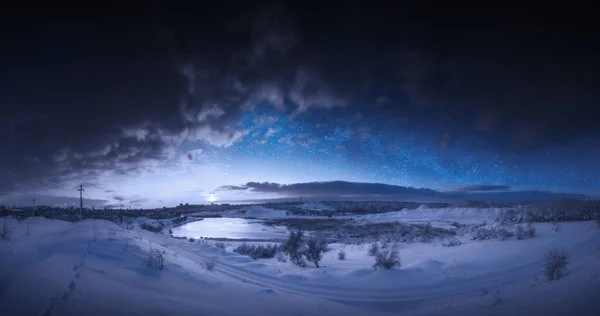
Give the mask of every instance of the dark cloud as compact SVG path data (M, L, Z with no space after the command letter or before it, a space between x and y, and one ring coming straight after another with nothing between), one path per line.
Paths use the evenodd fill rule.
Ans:
M374 183L360 183L341 181L329 181L327 182L313 182L305 183L283 184L265 182L261 183L255 182L250 182L241 186L227 186L220 188L223 190L244 190L267 193L275 193L287 195L301 195L308 196L331 195L380 195L403 194L427 195L429 196L434 195L438 192L428 189L421 189L384 184Z
M128 202L131 204L137 204L144 203L149 201L149 199L143 198L139 198L137 199L133 199Z
M471 186L465 186L457 189L455 190L461 192L482 191L503 191L512 189L508 186L504 185L469 185Z
M280 197L311 197L323 199L335 199L352 197L356 199L379 200L417 201L424 202L454 202L464 200L476 200L492 202L525 202L544 201L564 199L584 199L588 196L577 194L561 193L538 191L479 192L469 192L477 190L469 190L449 192L442 192L425 188L416 188L401 186L376 183L363 183L340 181L330 181L326 182L315 182L286 184L249 182L243 185L231 185L221 187L217 190L226 191L245 191L257 193L266 193L275 194ZM480 191L500 190L499 186L470 186L474 188L484 188Z
M125 201L125 198L121 196L113 196L113 200L115 200L121 202Z
M107 193L113 193L117 192L114 190L108 189L103 192Z
M15 11L5 28L3 58L0 97L3 108L0 118L0 195L15 191L70 186L84 182L92 184L105 173L134 174L149 169L148 161L161 161L173 157L173 149L186 140L198 140L214 146L230 146L248 133L236 125L242 111L248 111L260 103L270 104L274 111L289 111L294 116L310 115L311 110L360 110L362 117L383 117L393 125L378 124L383 128L400 125L393 122L407 121L434 131L440 146L447 147L466 134L475 135L503 147L531 149L600 132L593 112L600 93L596 87L600 74L598 46L588 45L593 31L574 31L540 8L515 12L422 11L354 4L339 8L294 4L277 6L211 5L183 7L167 4L131 9L121 7L119 16L99 9L85 15L71 8L41 16ZM356 129L356 137L363 139L378 131ZM283 143L293 142L283 136L278 139Z

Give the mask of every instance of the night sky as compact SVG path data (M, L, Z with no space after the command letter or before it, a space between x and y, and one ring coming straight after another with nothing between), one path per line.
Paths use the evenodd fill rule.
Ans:
M203 6L179 7L166 3L132 7L68 6L61 8L15 8L2 11L2 64L0 92L0 202L28 204L35 195L42 204L71 203L78 197L77 186L83 184L91 204L156 206L217 201L290 196L390 195L431 196L441 192L458 195L465 192L502 192L539 191L600 196L600 125L597 107L600 94L600 42L592 27L592 15L543 9L489 10L411 9L360 4L244 4L221 1Z

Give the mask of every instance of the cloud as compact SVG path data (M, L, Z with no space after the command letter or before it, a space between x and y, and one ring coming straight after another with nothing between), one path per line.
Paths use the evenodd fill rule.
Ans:
M244 185L238 186L225 186L220 188L221 190L246 191L269 193L275 193L289 195L319 196L320 195L380 195L403 194L433 195L437 194L437 191L426 189L419 189L408 187L384 184L372 183L361 183L341 181L328 181L326 182L311 182L305 183L283 184L265 182L261 183L257 182L249 182Z
M600 64L595 61L599 48L580 49L595 34L562 29L558 37L555 26L539 27L516 16L508 27L496 27L494 16L477 24L462 16L439 18L434 14L403 10L401 19L387 9L357 5L349 9L323 8L315 15L310 9L284 5L235 8L210 4L210 10L202 7L156 11L152 17L155 34L147 26L147 15L112 17L108 26L105 18L81 21L47 18L43 28L32 28L29 38L8 39L3 74L12 79L0 92L2 111L0 118L0 194L70 186L84 182L95 184L110 175L135 175L148 170L153 164L172 158L178 146L187 141L203 141L207 146L228 147L242 141L249 132L238 125L243 114L262 104L295 117L310 117L316 113L361 115L361 120L374 122L389 135L399 134L409 121L432 133L442 148L458 142L465 134L482 139L498 151L510 149L530 150L600 134L595 112L600 93L595 84L600 81ZM382 134L377 131L358 130L355 135L360 139ZM31 15L14 28L40 24ZM270 124L270 114L254 119L261 124ZM280 143L293 144L292 140L280 136ZM364 23L371 16L377 16L376 23ZM464 27L439 27L457 22Z
M341 181L328 181L326 182L315 182L284 184L265 182L251 182L241 185L231 185L219 187L218 191L251 192L255 193L259 196L266 194L274 194L279 197L303 197L325 199L351 198L362 200L388 200L430 202L456 202L466 200L477 200L491 202L530 202L566 199L586 199L587 195L539 191L508 191L486 192L484 191L505 190L500 186L484 186L480 185L468 187L464 191L442 192L426 188L417 188L377 183L365 183Z
M125 201L125 198L120 196L113 196L113 200L115 200L121 202Z
M131 204L137 204L144 203L149 201L149 199L143 198L136 198L138 199L133 199L128 202Z
M186 152L185 154L185 158L189 161L193 161L199 159L203 154L204 150L202 149L194 149L196 150L191 150Z
M469 185L471 186L466 186L456 189L456 191L462 192L483 191L503 191L512 189L508 186L504 185Z
M210 31L204 26L191 30L189 26L202 19L198 15L180 16L174 22L168 10L154 14L157 36L153 39L143 21L122 20L129 26L126 31L105 27L102 20L91 20L84 25L70 25L49 20L46 28L31 31L40 42L53 42L60 37L63 53L57 54L34 49L44 55L45 67L33 67L41 55L21 54L20 51L32 51L28 41L11 43L10 67L3 70L6 75L13 77L12 86L0 94L0 101L4 106L0 121L0 141L5 145L0 155L0 194L23 190L44 189L84 182L95 183L101 178L111 174L133 175L145 170L150 162L170 159L183 141L203 141L212 146L227 147L242 139L248 132L234 127L243 111L250 109L259 102L265 102L282 111L288 103L303 113L314 107L325 108L344 103L316 68L295 62L294 51L302 45L291 17L282 6L274 6L228 15L211 25ZM100 41L108 43L100 48L95 44Z

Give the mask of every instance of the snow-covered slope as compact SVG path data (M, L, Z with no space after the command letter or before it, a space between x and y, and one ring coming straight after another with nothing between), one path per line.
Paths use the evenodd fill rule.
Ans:
M326 205L321 202L317 201L311 201L307 202L298 206L299 208L307 210L322 211L327 211L332 210L332 208Z
M550 224L537 224L538 236L532 239L520 240L473 242L463 239L464 245L446 248L438 242L399 245L402 267L388 271L372 271L373 258L366 255L366 246L331 245L336 251L327 252L319 270L313 267L301 268L272 259L258 261L215 247L208 243L190 242L133 228L132 232L107 221L86 220L77 224L34 218L20 222L10 219L0 219L0 229L4 220L13 232L11 242L0 242L0 315L399 315L521 315L528 314L551 315L597 315L594 309L600 297L600 231L594 222L563 223L561 231L553 231ZM542 273L545 252L552 247L563 247L569 251L569 275L563 280L546 282ZM165 251L165 270L159 273L144 265L150 248ZM215 260L216 269L210 273L202 267L205 262ZM337 260L337 250L343 246L347 253L347 260Z
M414 222L452 221L454 221L465 224L472 224L481 223L485 221L489 223L493 222L497 216L503 209L499 208L429 208L423 205L414 210L405 209L401 211L354 216L354 220L369 222L387 222L391 221Z

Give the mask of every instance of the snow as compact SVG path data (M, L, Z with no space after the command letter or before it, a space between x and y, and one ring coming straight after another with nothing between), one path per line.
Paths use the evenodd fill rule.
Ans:
M275 218L284 217L286 216L286 212L281 210L276 210L260 206L248 206L243 209L245 212L244 216L248 217L263 218Z
M322 211L327 211L332 210L332 208L318 201L310 201L300 205L299 208L307 210Z
M277 239L284 240L288 233L287 229L278 227L267 226L259 224L254 221L240 218L206 218L204 220L173 228L172 235L176 237L190 237L198 239L202 237L240 239Z
M503 209L499 208L429 208L422 204L420 207L414 210L405 209L400 211L354 216L352 218L358 221L365 222L388 222L392 221L409 222L457 222L463 224L479 224L485 222L491 223Z
M302 268L274 259L254 260L232 252L232 243L222 250L209 242L191 242L139 229L137 224L130 231L109 221L91 220L71 223L41 218L29 218L20 222L10 217L0 219L0 230L4 221L12 232L11 241L0 241L0 315L346 315L521 315L528 314L551 315L598 315L597 303L600 295L600 231L594 221L564 223L558 232L552 230L552 224L535 224L538 233L535 238L524 240L509 239L505 241L470 241L466 236L458 237L464 244L453 247L443 247L441 239L430 243L397 244L403 267L387 271L373 271L373 257L366 256L368 245L331 245L332 251L326 253L319 269L312 266ZM466 222L489 221L497 210L465 208L447 209L421 209L362 216L364 220L440 221L461 219ZM542 274L545 252L552 247L562 247L569 252L568 275L562 280L547 282ZM145 264L150 248L165 251L165 269L157 272ZM266 216L272 210L257 207L245 210ZM202 267L206 261L215 261L215 271L208 271ZM339 261L336 254L342 248L346 253L346 260Z
M240 209L234 210L229 210L221 213L222 216L227 217L241 217L263 219L267 219L276 218L287 217L287 211L279 210L268 208L261 206L253 205L251 206L247 206Z

